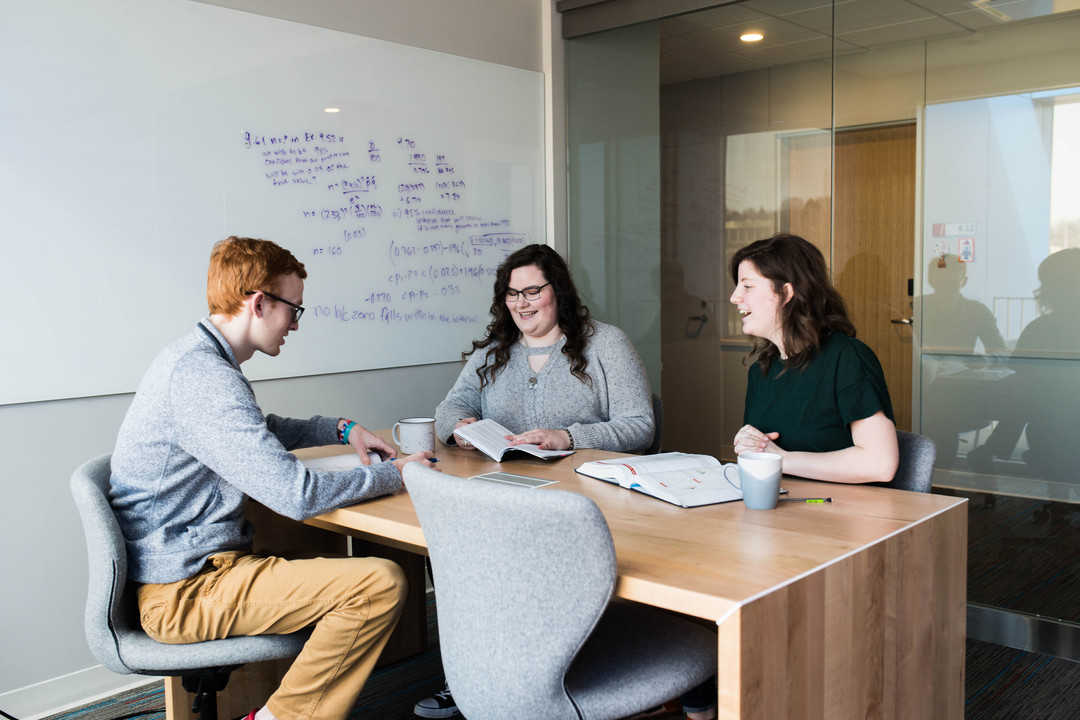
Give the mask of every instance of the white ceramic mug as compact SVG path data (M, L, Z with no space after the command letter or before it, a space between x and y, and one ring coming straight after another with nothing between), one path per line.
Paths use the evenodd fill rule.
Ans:
M778 505L782 472L782 458L779 454L763 452L758 453L746 453L738 455L738 465L741 489L744 503L747 508L764 510L773 509Z
M435 419L428 417L412 417L399 420L392 428L392 439L403 455L409 455L417 452L428 451L435 452Z

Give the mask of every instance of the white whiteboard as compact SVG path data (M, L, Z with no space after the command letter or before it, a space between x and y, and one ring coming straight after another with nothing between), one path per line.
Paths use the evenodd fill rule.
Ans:
M278 358L254 357L244 368L253 380L455 360L486 327L495 267L508 253L529 242L545 242L542 74L183 0L0 0L0 247L7 307L0 365L0 404L132 392L154 355L205 316L206 267L213 243L229 235L264 237L289 248L307 267L304 317Z

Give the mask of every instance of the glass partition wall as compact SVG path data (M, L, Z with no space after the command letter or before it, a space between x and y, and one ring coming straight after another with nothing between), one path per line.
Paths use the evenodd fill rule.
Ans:
M731 440L741 424L748 344L730 302L729 258L739 247L778 231L798 233L822 248L863 340L875 350L886 372L899 427L931 436L940 450L934 490L969 497L969 635L1080 659L1080 645L1066 646L1080 619L1080 513L1080 409L1080 50L1080 13L1056 12L1052 3L876 0L819 1L761 0L718 4L676 16L616 21L608 1L608 28L567 39L570 259L589 305L600 319L621 326L637 344L664 405L664 448L732 458ZM751 45L738 37L750 30L765 36Z

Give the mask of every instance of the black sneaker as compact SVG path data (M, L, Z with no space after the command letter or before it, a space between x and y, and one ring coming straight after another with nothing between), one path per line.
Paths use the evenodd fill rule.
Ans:
M460 714L447 683L442 691L436 693L432 696L419 701L414 707L414 715L423 718L450 718L459 716Z

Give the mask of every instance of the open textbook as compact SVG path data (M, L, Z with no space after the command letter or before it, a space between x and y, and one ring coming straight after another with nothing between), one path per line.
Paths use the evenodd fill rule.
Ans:
M635 490L683 507L692 507L738 500L742 498L737 464L721 464L716 458L706 455L675 452L666 452L659 454L618 458L584 463L576 469L580 474L618 484L622 487Z
M501 462L505 454L510 451L521 451L540 458L545 459L564 456L573 454L573 450L545 450L534 444L510 445L505 436L513 434L500 424L490 419L484 419L463 426L453 431L457 436L464 439L497 462Z

